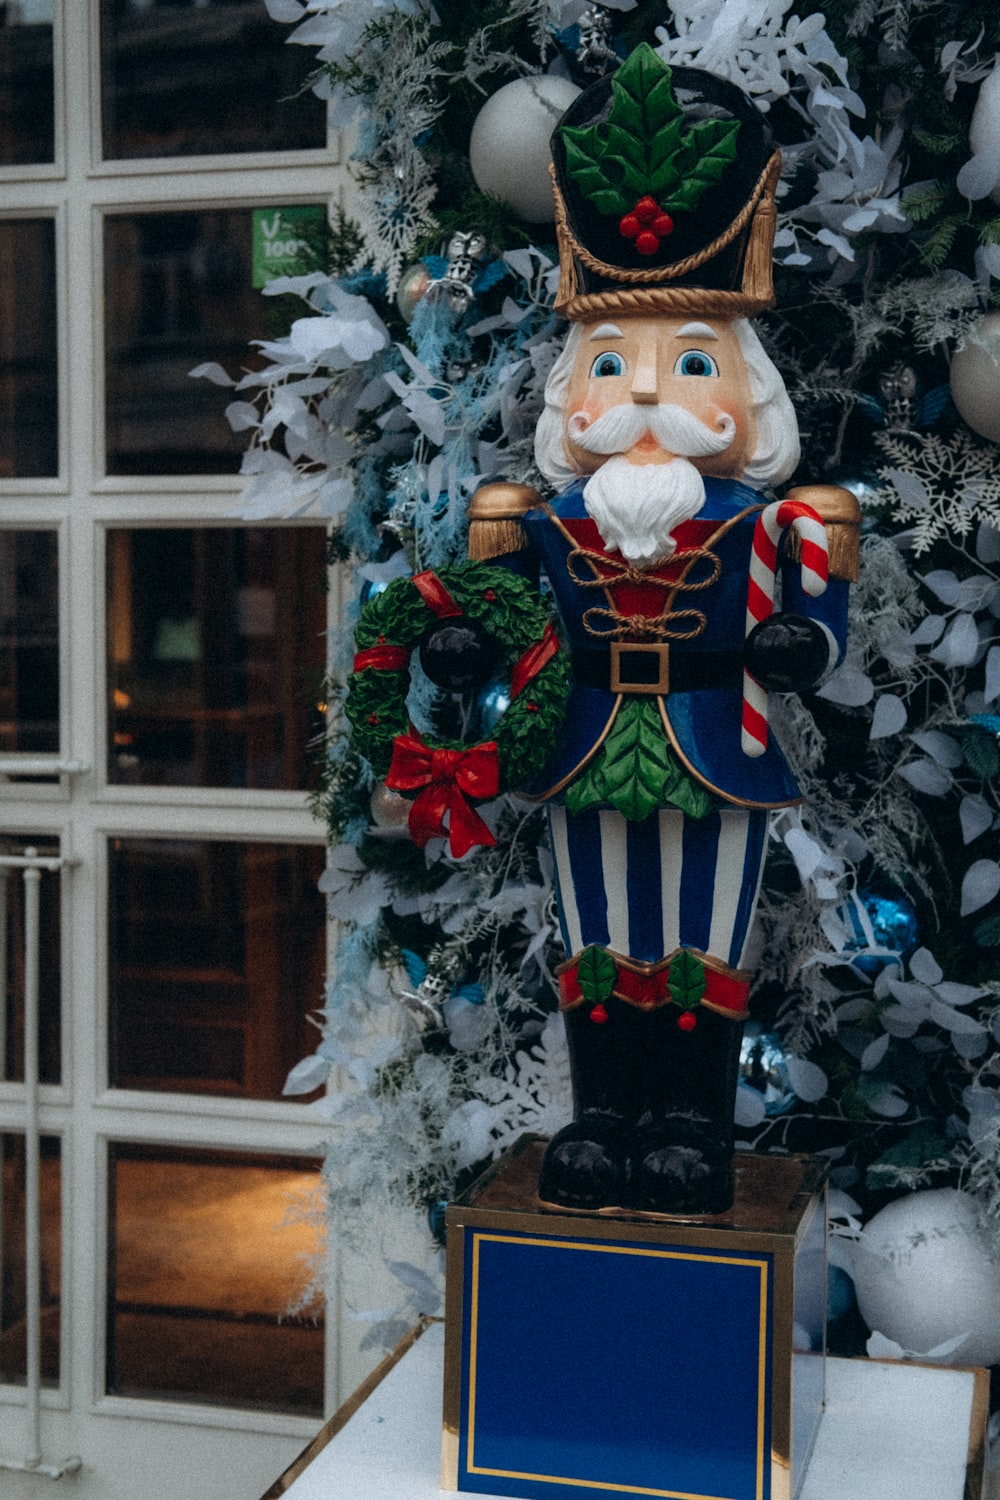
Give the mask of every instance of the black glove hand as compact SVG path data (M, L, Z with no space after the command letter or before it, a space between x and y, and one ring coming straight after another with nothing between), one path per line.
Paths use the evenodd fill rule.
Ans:
M784 692L802 692L810 688L819 680L829 663L829 639L819 624L805 617L790 613L778 613L757 624L747 638L745 649L745 664L753 677L768 690Z

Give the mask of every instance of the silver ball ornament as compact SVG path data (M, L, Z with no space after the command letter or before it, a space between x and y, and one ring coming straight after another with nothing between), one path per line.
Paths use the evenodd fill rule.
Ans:
M796 1097L789 1078L786 1051L778 1034L763 1031L757 1023L749 1022L745 1030L740 1053L739 1076L742 1083L761 1095L764 1101L765 1114L770 1117L779 1115L792 1106Z
M955 352L951 360L950 383L954 403L962 418L973 431L992 442L1000 442L1000 312L991 312L980 318L966 339L964 346Z
M407 324L411 323L418 304L427 294L433 282L429 268L419 260L404 271L397 290L396 299L398 309Z
M374 826L386 831L406 830L411 806L411 801L389 788L384 782L379 782L371 795L369 806Z
M567 79L543 75L515 79L488 99L474 122L469 148L471 171L480 190L503 201L528 223L550 223L554 218L554 203L549 168L551 159L550 138L559 120L581 90Z

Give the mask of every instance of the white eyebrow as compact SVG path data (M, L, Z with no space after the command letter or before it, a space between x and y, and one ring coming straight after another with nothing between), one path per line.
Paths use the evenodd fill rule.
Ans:
M590 341L614 338L623 338L624 334L618 326L612 323L603 323L596 328L589 336Z
M677 330L676 337L698 337L704 339L718 340L719 336L717 332L708 325L700 322L690 322Z

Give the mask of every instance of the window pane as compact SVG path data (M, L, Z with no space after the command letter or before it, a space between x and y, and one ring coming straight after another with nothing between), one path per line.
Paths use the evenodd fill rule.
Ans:
M109 216L105 220L105 298L107 473L114 475L237 473L246 435L232 433L224 413L233 393L204 379L191 379L190 369L207 361L221 362L235 379L248 367L248 342L288 332L279 299L262 297L253 285L254 209L237 208ZM298 270L307 270L316 264L315 240L304 238Z
M298 789L305 784L309 738L323 728L319 700L325 666L325 534L320 528L269 528L112 530L108 538L109 781L123 783Z
M58 473L55 241L55 223L49 218L25 218L0 221L0 478L52 477Z
M115 840L110 849L110 941L111 1081L113 1086L278 1099L290 1067L314 1049L316 1032L306 1017L323 1002L325 915L317 883L323 867L323 850L312 846L128 838Z
M320 1213L307 1217L320 1187L315 1162L119 1144L111 1146L109 1306L107 1390L116 1395L193 1400L208 1404L321 1415L323 1400L323 1337L321 1304L289 1317L289 1310L300 1304L321 1251Z
M2 1174L0 1181L0 1266L2 1270L2 1306L0 1310L0 1383L24 1384L26 1373L26 1303L25 1144L23 1135L5 1134L0 1135ZM56 1137L41 1137L40 1186L41 1256L41 1363L43 1384L50 1387L59 1382L60 1284L61 1252L60 1143Z
M25 882L23 869L0 867L0 982L4 987L0 1016L0 1080L19 1083L24 1081L25 975L26 954L25 913ZM42 1083L59 1084L61 1071L60 958L60 878L58 872L42 871L39 893L39 936L38 959L39 981L39 1074ZM58 840L0 836L0 855L22 856L28 846L44 856L59 856Z
M103 146L105 159L274 151L324 147L326 140L325 105L303 85L315 67L314 55L306 48L286 45L292 28L269 20L264 0L201 0L181 7L173 0L101 0Z
M0 752L55 753L59 748L59 672L57 586L57 535L51 531L0 531Z
M54 160L53 0L20 0L19 4L6 4L0 14L0 166L32 165L50 163Z

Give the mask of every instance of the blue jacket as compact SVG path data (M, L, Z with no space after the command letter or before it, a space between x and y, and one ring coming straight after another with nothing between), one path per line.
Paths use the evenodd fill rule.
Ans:
M623 684L641 680L659 701L664 731L681 763L702 785L733 805L767 808L789 805L800 799L797 783L772 734L762 756L748 757L741 747L742 675L750 553L756 519L766 503L756 491L737 481L705 478L706 502L696 517L675 529L679 555L655 569L629 574L619 555L607 553L582 501L583 481L577 481L553 504L528 511L523 522L531 551L549 580L574 663L574 683L558 745L543 775L524 791L543 800L557 795L597 753L616 710ZM825 623L834 638L838 661L845 647L848 584L831 576L825 593L815 600L802 592L797 562L780 557L781 608ZM651 652L620 658L616 682L611 677L612 642L653 642ZM657 616L657 625L636 629L635 616ZM523 565L524 554L506 560ZM657 637L666 641L666 651L654 643Z

